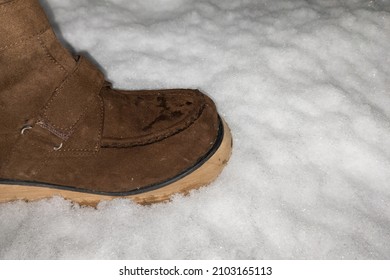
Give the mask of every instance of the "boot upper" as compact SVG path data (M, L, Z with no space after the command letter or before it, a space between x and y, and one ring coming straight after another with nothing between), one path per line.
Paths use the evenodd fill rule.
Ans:
M205 157L215 145L220 129L220 124L215 106L212 100L197 90L186 89L142 90L133 91L115 90L105 80L101 71L84 57L73 57L58 41L38 1L32 0L14 0L0 5L0 179L47 183L85 191L101 193L127 193L157 185L189 170Z

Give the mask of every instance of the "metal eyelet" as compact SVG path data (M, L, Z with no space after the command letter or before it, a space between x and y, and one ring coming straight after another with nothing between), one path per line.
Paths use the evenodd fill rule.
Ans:
M24 135L27 130L31 130L33 127L30 125L24 125L26 126L22 126L24 127L22 128L20 133L22 134L20 135Z
M33 127L30 125L26 125L22 127L21 132L20 130L21 135L24 135L26 132L27 131L32 129ZM55 147L53 147L54 152L55 151L59 151L63 146L63 143L62 142L59 146Z
M62 142L58 147L56 147L52 148L56 151L58 151L62 148L63 144Z

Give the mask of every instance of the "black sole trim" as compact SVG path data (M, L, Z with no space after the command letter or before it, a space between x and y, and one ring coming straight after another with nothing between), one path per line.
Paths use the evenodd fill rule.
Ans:
M150 185L126 192L113 192L93 191L85 189L67 186L30 181L6 180L0 179L0 184L28 186L35 187L42 187L76 192L83 193L87 193L97 195L113 196L118 197L135 195L144 193L162 188L175 182L187 176L196 170L212 157L219 148L220 147L224 137L224 129L223 122L219 116L219 126L217 138L212 147L208 152L199 159L197 163L185 170L181 173L174 177L164 181L163 182Z

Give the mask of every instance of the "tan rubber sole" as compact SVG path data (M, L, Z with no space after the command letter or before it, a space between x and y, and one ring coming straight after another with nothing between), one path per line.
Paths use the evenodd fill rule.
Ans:
M223 120L224 130L223 140L220 146L213 156L197 169L188 175L170 184L158 189L138 194L126 196L113 196L85 193L45 187L17 185L0 184L0 202L8 202L17 200L32 201L58 196L65 198L82 205L96 206L100 202L106 200L111 200L117 198L123 198L130 199L140 204L150 204L169 200L172 195L177 193L188 194L191 190L196 189L209 184L217 178L230 158L232 150L232 138L230 130L227 124Z

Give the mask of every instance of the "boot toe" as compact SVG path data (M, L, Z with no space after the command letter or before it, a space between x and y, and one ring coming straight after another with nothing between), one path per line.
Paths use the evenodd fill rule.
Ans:
M104 101L104 128L102 140L102 146L107 147L128 147L149 144L169 137L185 129L194 123L202 114L206 106L210 106L210 102L205 95L196 90L161 90L139 91L118 91L110 89L106 89L102 94Z
M207 159L216 143L220 129L220 123L215 106L211 99L196 90L165 90L167 91L120 92L116 97L114 92L104 97L106 113L102 145L102 156L108 164L102 173L108 175L111 181L101 184L106 180L99 180L100 191L115 193L123 193L127 194L141 192L161 187L179 179L199 166Z

